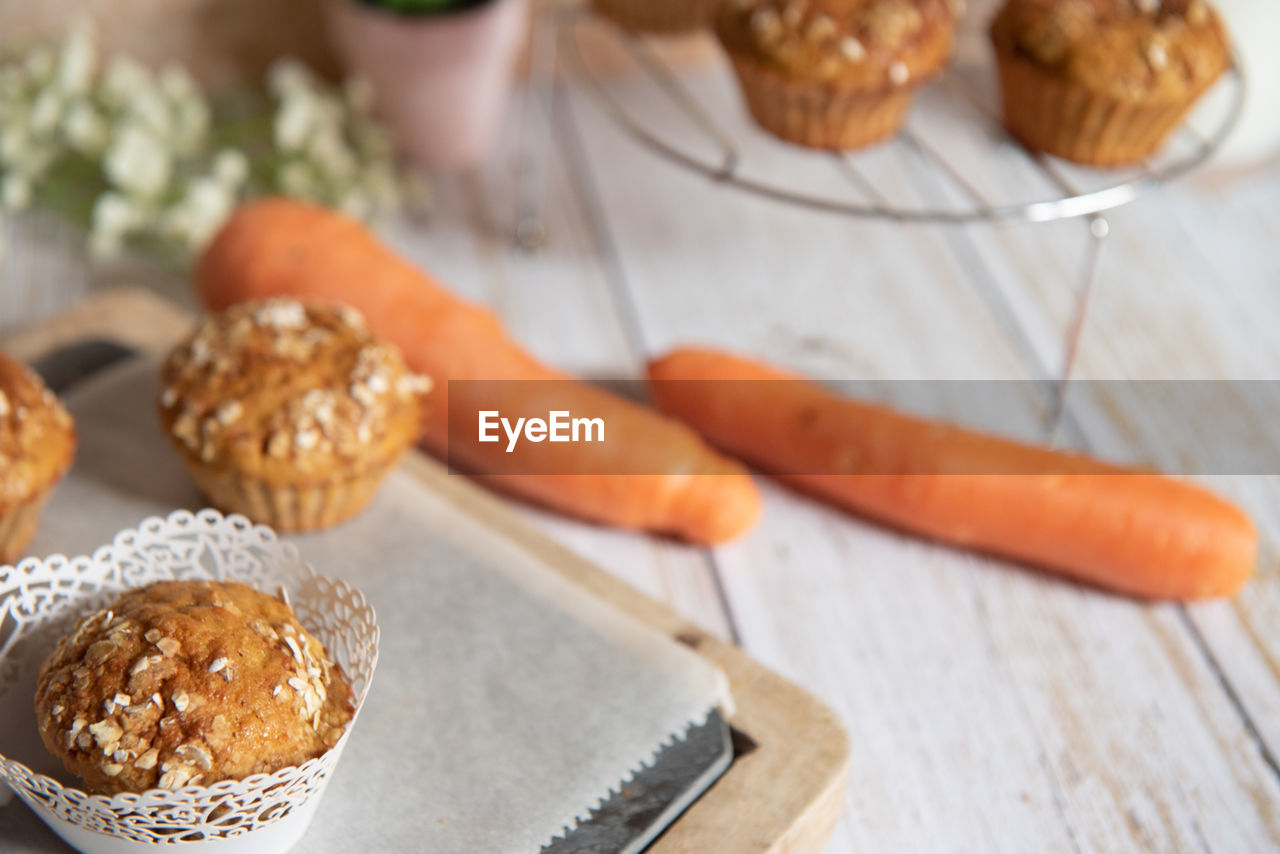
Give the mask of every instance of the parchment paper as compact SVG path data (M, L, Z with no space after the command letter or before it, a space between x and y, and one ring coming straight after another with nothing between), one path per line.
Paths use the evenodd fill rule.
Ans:
M724 674L683 648L569 584L528 554L452 507L405 474L395 474L363 516L330 531L292 538L320 573L344 577L359 587L377 608L382 650L371 692L310 832L297 849L304 852L419 851L447 854L531 854L575 822L673 737L730 700ZM66 401L81 434L76 466L52 497L31 554L85 554L148 516L203 504L157 426L154 411L155 364L137 359L73 389ZM17 799L0 810L0 849L17 853L67 850Z

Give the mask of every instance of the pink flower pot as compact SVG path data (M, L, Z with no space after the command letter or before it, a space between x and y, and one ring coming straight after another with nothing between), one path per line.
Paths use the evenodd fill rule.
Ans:
M493 0L456 11L415 15L396 14L351 0L328 0L327 15L330 34L349 71L366 77L375 87L379 111L408 155L430 167L461 167L474 165L485 157L495 141L511 87L514 65L525 39L529 0Z

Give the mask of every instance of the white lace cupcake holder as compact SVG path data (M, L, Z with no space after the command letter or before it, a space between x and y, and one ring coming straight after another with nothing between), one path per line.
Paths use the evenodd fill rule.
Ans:
M164 518L150 518L89 556L69 558L59 555L0 568L0 700L32 699L4 696L33 673L58 639L79 617L98 608L128 588L166 579L242 581L269 593L283 587L301 623L318 638L352 683L357 718L369 687L376 662L379 635L372 607L347 583L318 576L292 545L280 542L270 529L207 509L196 514L181 510ZM221 854L278 854L298 842L310 822L354 724L355 717L337 744L323 756L273 774L174 791L152 790L141 794L91 795L60 783L0 753L0 804L5 782L67 843L88 854L129 854L168 845L182 852L217 852Z

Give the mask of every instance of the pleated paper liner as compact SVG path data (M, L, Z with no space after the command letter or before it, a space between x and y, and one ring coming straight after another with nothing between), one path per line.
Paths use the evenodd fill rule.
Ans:
M801 81L789 81L751 58L736 55L731 57L750 112L760 126L786 141L818 149L845 150L865 147L888 139L898 132L912 104L916 90L924 79L907 86L870 91L851 91L825 84Z
M1004 122L1007 130L1027 148L1047 153L1084 165L1103 167L1129 165L1156 154L1204 90L1195 90L1181 100L1148 102L1110 97L1043 70L1030 61L996 50L1002 94Z
M240 516L226 517L207 509L196 514L184 511L149 519L88 556L69 558L59 555L0 568L0 610L11 621L0 654L0 701L14 700L28 709L36 672L61 631L127 589L160 580L200 580L239 581L268 592L284 588L300 621L323 645L351 682L356 713L336 745L318 758L271 773L173 791L158 789L136 794L91 795L43 774L12 756L29 756L40 741L33 724L0 730L0 778L58 835L85 854L113 854L187 848L224 854L274 854L295 845L307 829L363 705L377 661L379 633L374 612L361 593L341 581L318 576L291 545L279 542L273 532Z
M331 527L358 514L372 499L381 483L394 466L394 462L374 466L362 474L348 478L333 478L312 484L278 484L236 473L219 471L183 456L184 461L196 485L212 505L228 513L238 513L280 532L305 532Z
M40 490L33 496L17 504L0 514L0 564L8 563L18 559L35 534L43 507L51 490L51 486Z

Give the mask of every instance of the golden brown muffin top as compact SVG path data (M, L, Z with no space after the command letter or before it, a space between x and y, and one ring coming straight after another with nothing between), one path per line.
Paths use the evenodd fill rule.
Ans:
M339 667L330 661L320 643L305 630L285 602L238 583L192 581L158 583L126 592L109 607L81 619L42 665L34 704L44 745L92 792L105 793L201 785L275 771L317 757L336 744L353 714L352 693Z
M1218 16L1205 0L1010 0L992 22L991 35L996 48L1028 60L1042 68L1064 76L1092 90L1123 99L1186 100L1208 87L1232 62L1226 36Z
M29 498L61 477L72 462L76 439L71 419L56 397L48 390L38 376L22 364L0 354L0 513Z
M878 90L916 85L933 76L949 58L960 0L727 0L717 17L716 28L720 40L733 55L749 57L768 66L790 79L861 90Z
M430 387L430 381L410 371L397 347L369 333L355 309L281 299L239 304L203 320L189 338L170 354L162 369L159 403L161 420L178 450L204 462L279 483L299 484L325 480L340 471L354 477L395 457L417 438L420 418L420 398Z

